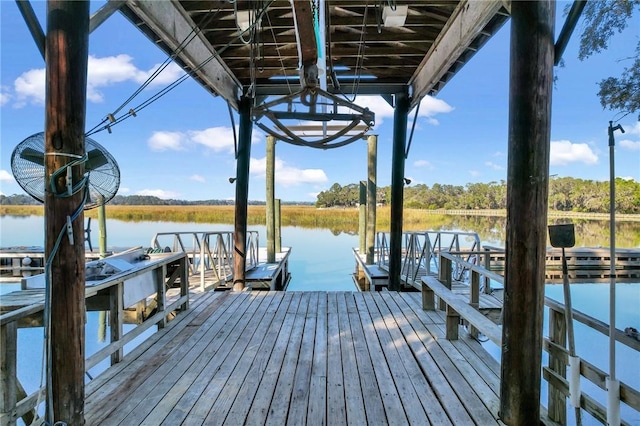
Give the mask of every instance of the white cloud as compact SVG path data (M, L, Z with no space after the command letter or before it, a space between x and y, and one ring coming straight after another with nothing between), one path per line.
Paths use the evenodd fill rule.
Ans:
M205 182L205 178L200 175L196 174L193 175L189 177L190 180L198 182L203 183Z
M100 89L120 83L130 81L139 84L144 83L161 65L155 64L151 69L146 71L138 68L133 64L133 57L123 54L114 56L98 57L92 55L88 56L87 97L89 101L98 103L104 101L104 95ZM45 99L45 68L28 70L18 77L13 84L16 95L16 107L22 107L28 103L44 105ZM171 63L156 76L149 86L166 85L174 81L184 73L176 63Z
M22 107L28 103L39 104L44 104L45 100L45 68L40 69L32 69L20 75L14 82L14 89L16 93L16 107Z
M448 113L455 109L443 100L429 96L425 96L422 100L420 106L420 110L418 115L421 117L431 117L437 114Z
M422 167L426 168L430 170L433 170L434 168L433 164L427 160L417 160L412 164L416 167Z
M325 173L322 169L300 169L293 167L287 166L285 162L278 158L275 158L275 177L276 183L286 187L306 183L324 183L328 181L328 179ZM262 159L251 158L250 169L252 174L263 177L266 175L266 157L260 158Z
M640 121L638 121L633 124L634 125L628 126L623 126L627 134L636 135L640 135Z
M368 108L375 113L376 127L380 126L385 118L392 118L394 115L394 109L386 100L379 96L360 96L354 102L359 106ZM426 96L422 99L418 116L427 119L428 124L437 125L440 123L434 117L434 115L452 112L454 108L443 100L429 96Z
M640 141L634 141L626 139L625 140L621 140L619 143L620 147L630 150L640 150Z
M486 166L494 170L503 170L503 167L497 164L490 161L488 161L484 163L485 165Z
M14 179L13 175L6 170L2 169L1 171L0 169L0 181L5 182L12 182L15 180Z
M179 198L180 194L176 192L159 189L143 189L143 190L136 192L135 195L148 196L154 196L163 199L174 199Z
M234 137L232 128L228 127L213 127L202 130L193 130L188 132L189 138L194 142L209 148L215 152L225 152L234 153Z
M0 86L0 106L3 106L8 103L11 98L11 96L9 93L9 89L7 86L1 85Z
M471 176L476 177L480 176L482 174L478 171L474 170L470 170L469 173Z
M186 139L184 134L179 132L156 131L152 135L147 142L148 146L154 151L168 151L166 150L178 151L182 150Z
M567 140L561 140L559 141L551 141L550 164L554 166L560 166L567 165L570 163L578 162L590 165L596 164L598 161L598 157L586 143L573 143Z
M118 190L118 193L126 194L131 192L130 189L130 188L120 186Z

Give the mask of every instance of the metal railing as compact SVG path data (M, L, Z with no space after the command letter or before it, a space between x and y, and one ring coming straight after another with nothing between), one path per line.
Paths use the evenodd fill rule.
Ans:
M417 282L424 274L439 273L439 253L444 252L456 252L464 260L469 263L477 263L477 253L481 245L480 239L477 233L449 231L419 231L415 232L405 232L402 236L402 256L401 277L410 284ZM376 245L375 252L377 256L376 262L382 269L388 269L389 257L389 233L379 232L376 236ZM469 267L462 265L454 270L455 280L462 280Z
M217 286L226 282L233 276L234 268L234 233L230 231L223 231L219 232L166 232L156 233L151 241L151 248L158 250L168 250L174 252L185 252L189 260L189 270L191 275L200 274L200 281L201 289L205 290L207 277L206 273L210 271L213 278L213 285ZM250 271L259 265L259 235L257 231L247 231L246 248L246 261L245 270Z

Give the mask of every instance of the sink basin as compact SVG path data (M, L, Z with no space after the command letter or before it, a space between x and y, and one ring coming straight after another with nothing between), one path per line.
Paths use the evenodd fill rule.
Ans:
M115 274L91 274L93 275L88 275L85 277L85 281L99 281L104 280L113 276Z

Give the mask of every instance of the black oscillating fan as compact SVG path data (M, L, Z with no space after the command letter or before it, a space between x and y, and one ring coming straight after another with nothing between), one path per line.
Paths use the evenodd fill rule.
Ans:
M85 172L89 181L89 198L84 207L86 211L112 199L116 194L120 184L120 171L115 159L106 149L91 138L85 137L85 147L88 159L85 163ZM17 182L27 193L40 202L44 202L45 185L48 184L45 180L44 153L45 149L44 139L45 135L41 132L30 136L17 145L12 154L11 161L12 172Z

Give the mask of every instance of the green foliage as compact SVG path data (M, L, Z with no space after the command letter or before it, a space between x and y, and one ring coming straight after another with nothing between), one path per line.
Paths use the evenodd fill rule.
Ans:
M591 1L587 2L583 11L584 29L580 40L579 59L583 60L594 54L607 49L609 40L616 32L620 33L627 27L628 23L634 12L640 11L640 0L609 0L605 1ZM631 113L640 111L640 40L635 49L635 55L624 59L631 62L630 67L625 67L620 77L608 77L600 82L598 95L602 106L611 110L618 110Z
M482 210L489 209L506 209L507 187L506 181L483 183L472 183L462 186L435 184L430 188L423 184L404 187L404 207L416 209ZM565 177L551 179L549 183L549 208L553 210L582 212L605 213L609 211L609 183ZM640 213L640 183L618 178L616 182L616 211L620 213ZM343 187L335 183L329 190L321 192L318 196L317 207L348 207L357 205L359 193L353 190L354 184ZM390 194L390 187L378 188L378 198L383 194Z

